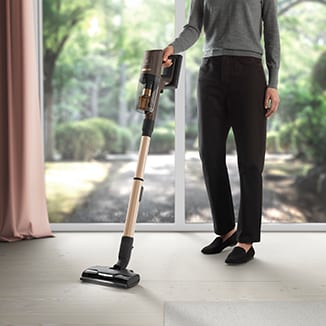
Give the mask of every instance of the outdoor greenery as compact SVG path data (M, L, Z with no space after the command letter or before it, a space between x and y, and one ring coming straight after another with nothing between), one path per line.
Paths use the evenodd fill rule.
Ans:
M76 0L43 0L44 80L44 114L46 161L80 161L105 160L110 155L137 151L143 116L135 111L136 93L144 50L165 47L174 37L174 0ZM326 174L326 0L278 0L282 53L279 89L281 102L278 113L268 120L267 152L275 154L289 154L301 164L318 170L321 175ZM197 133L196 86L197 72L200 64L203 41L203 36L186 55L186 136L186 150L196 150L198 144ZM166 90L161 98L159 113L151 146L151 153L160 154L171 153L174 149L174 93ZM234 139L231 131L227 146L227 153L235 152ZM316 183L324 182L319 189L326 189L326 181L320 181L317 177ZM188 13L190 1L186 1Z
M46 157L49 162L56 157L56 150L62 156L56 143L57 138L55 134L58 126L64 123L98 117L113 120L118 126L141 130L141 114L135 113L136 93L140 69L144 51L148 49L164 47L172 38L174 27L174 1L161 1L153 0L147 1L145 6L139 5L141 1L121 0L99 0L95 1L83 0L64 1L60 0L43 0L44 22L44 57L45 123L45 129ZM160 115L160 120L173 119L171 115L173 111L173 92L166 92L161 102ZM152 15L156 12L151 8L160 8L159 19L153 19ZM126 142L123 150L131 150Z
M43 0L44 18L45 90L46 143L47 159L53 160L56 150L63 159L89 159L97 156L101 152L117 152L134 150L138 143L129 141L127 132L122 130L119 137L118 127L128 127L135 130L140 122L134 111L136 89L138 81L139 70L144 50L152 48L163 48L173 37L174 1L151 0L141 6L141 1L99 0L94 2L87 0L75 0L70 2L59 0ZM273 152L288 152L319 164L326 163L325 113L325 71L326 43L324 30L326 7L323 1L313 3L302 1L298 2L279 0L281 38L282 42L282 63L280 77L280 92L282 100L279 113L269 122L268 149ZM201 57L201 50L203 39L187 54L187 126L196 126L196 76ZM70 135L68 129L72 132L89 133L89 150L85 155L77 154L78 150L64 149L60 137L64 135ZM173 120L173 93L167 92L160 104L160 124ZM99 117L112 120L110 127L106 129L104 120L95 122L104 135L105 149L101 148L103 141L98 133L88 124L71 124L71 122ZM152 19L153 7L161 9L157 19ZM156 133L168 143L168 136L160 131ZM185 134L193 139L194 127ZM123 135L125 139L122 145L118 143ZM77 139L71 146L78 147L86 144L76 145ZM186 142L192 147L196 142ZM167 152L172 149L167 145Z

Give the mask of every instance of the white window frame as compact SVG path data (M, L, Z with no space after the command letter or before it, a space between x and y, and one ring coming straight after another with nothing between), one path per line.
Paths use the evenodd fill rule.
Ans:
M178 232L182 231L201 232L213 231L212 223L186 223L185 208L185 72L182 68L178 88L175 92L175 189L175 208L174 212L175 219L175 223L142 223L136 225L136 232L150 231L165 232ZM92 232L96 231L115 232L122 232L124 227L124 223L51 223L51 228L53 232ZM289 232L293 231L300 232L322 232L326 231L326 223L262 223L262 232ZM43 69L42 36L43 32L42 17L42 0L34 0L38 47L39 81L41 112L43 117ZM179 34L186 22L185 11L187 0L175 0L175 35Z

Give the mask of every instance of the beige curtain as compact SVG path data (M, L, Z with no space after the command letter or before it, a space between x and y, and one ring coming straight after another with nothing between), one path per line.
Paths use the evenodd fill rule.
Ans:
M37 73L35 32L34 21L33 0L0 0L0 241L14 241L22 239L28 239L51 236L46 204L44 176L44 166L42 154L42 138Z

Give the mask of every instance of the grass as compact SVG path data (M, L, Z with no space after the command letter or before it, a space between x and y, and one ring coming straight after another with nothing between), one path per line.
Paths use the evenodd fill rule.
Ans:
M107 178L109 174L110 164L106 163L92 162L53 162L49 163L46 163L46 184L47 202L50 221L54 223L64 222L65 217L73 212L77 205L81 203L96 187L96 186Z
M66 217L73 213L76 207L84 202L87 197L94 191L96 187L108 177L112 170L112 163L90 162L52 162L46 164L46 181L48 208L51 223L64 222ZM275 192L277 187L284 187L283 181L298 176L305 176L307 172L311 167L311 164L297 160L289 159L285 157L275 155L266 159L265 169L264 173L270 182L273 191ZM190 175L201 175L200 165L195 164L196 169L190 171Z

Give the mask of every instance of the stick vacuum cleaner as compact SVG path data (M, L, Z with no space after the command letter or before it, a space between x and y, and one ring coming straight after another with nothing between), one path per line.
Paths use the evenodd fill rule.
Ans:
M83 281L125 288L130 288L138 284L140 280L140 276L133 271L127 268L131 255L131 251L133 247L133 240L138 211L143 192L144 171L149 148L158 108L159 97L165 88L173 89L177 88L182 61L182 55L175 55L169 56L173 63L170 67L162 69L163 50L151 50L144 53L144 58L139 81L137 110L145 114L142 130L142 134L135 176L133 182L125 222L124 232L121 240L117 263L111 267L105 266L92 266L83 271L80 279Z

